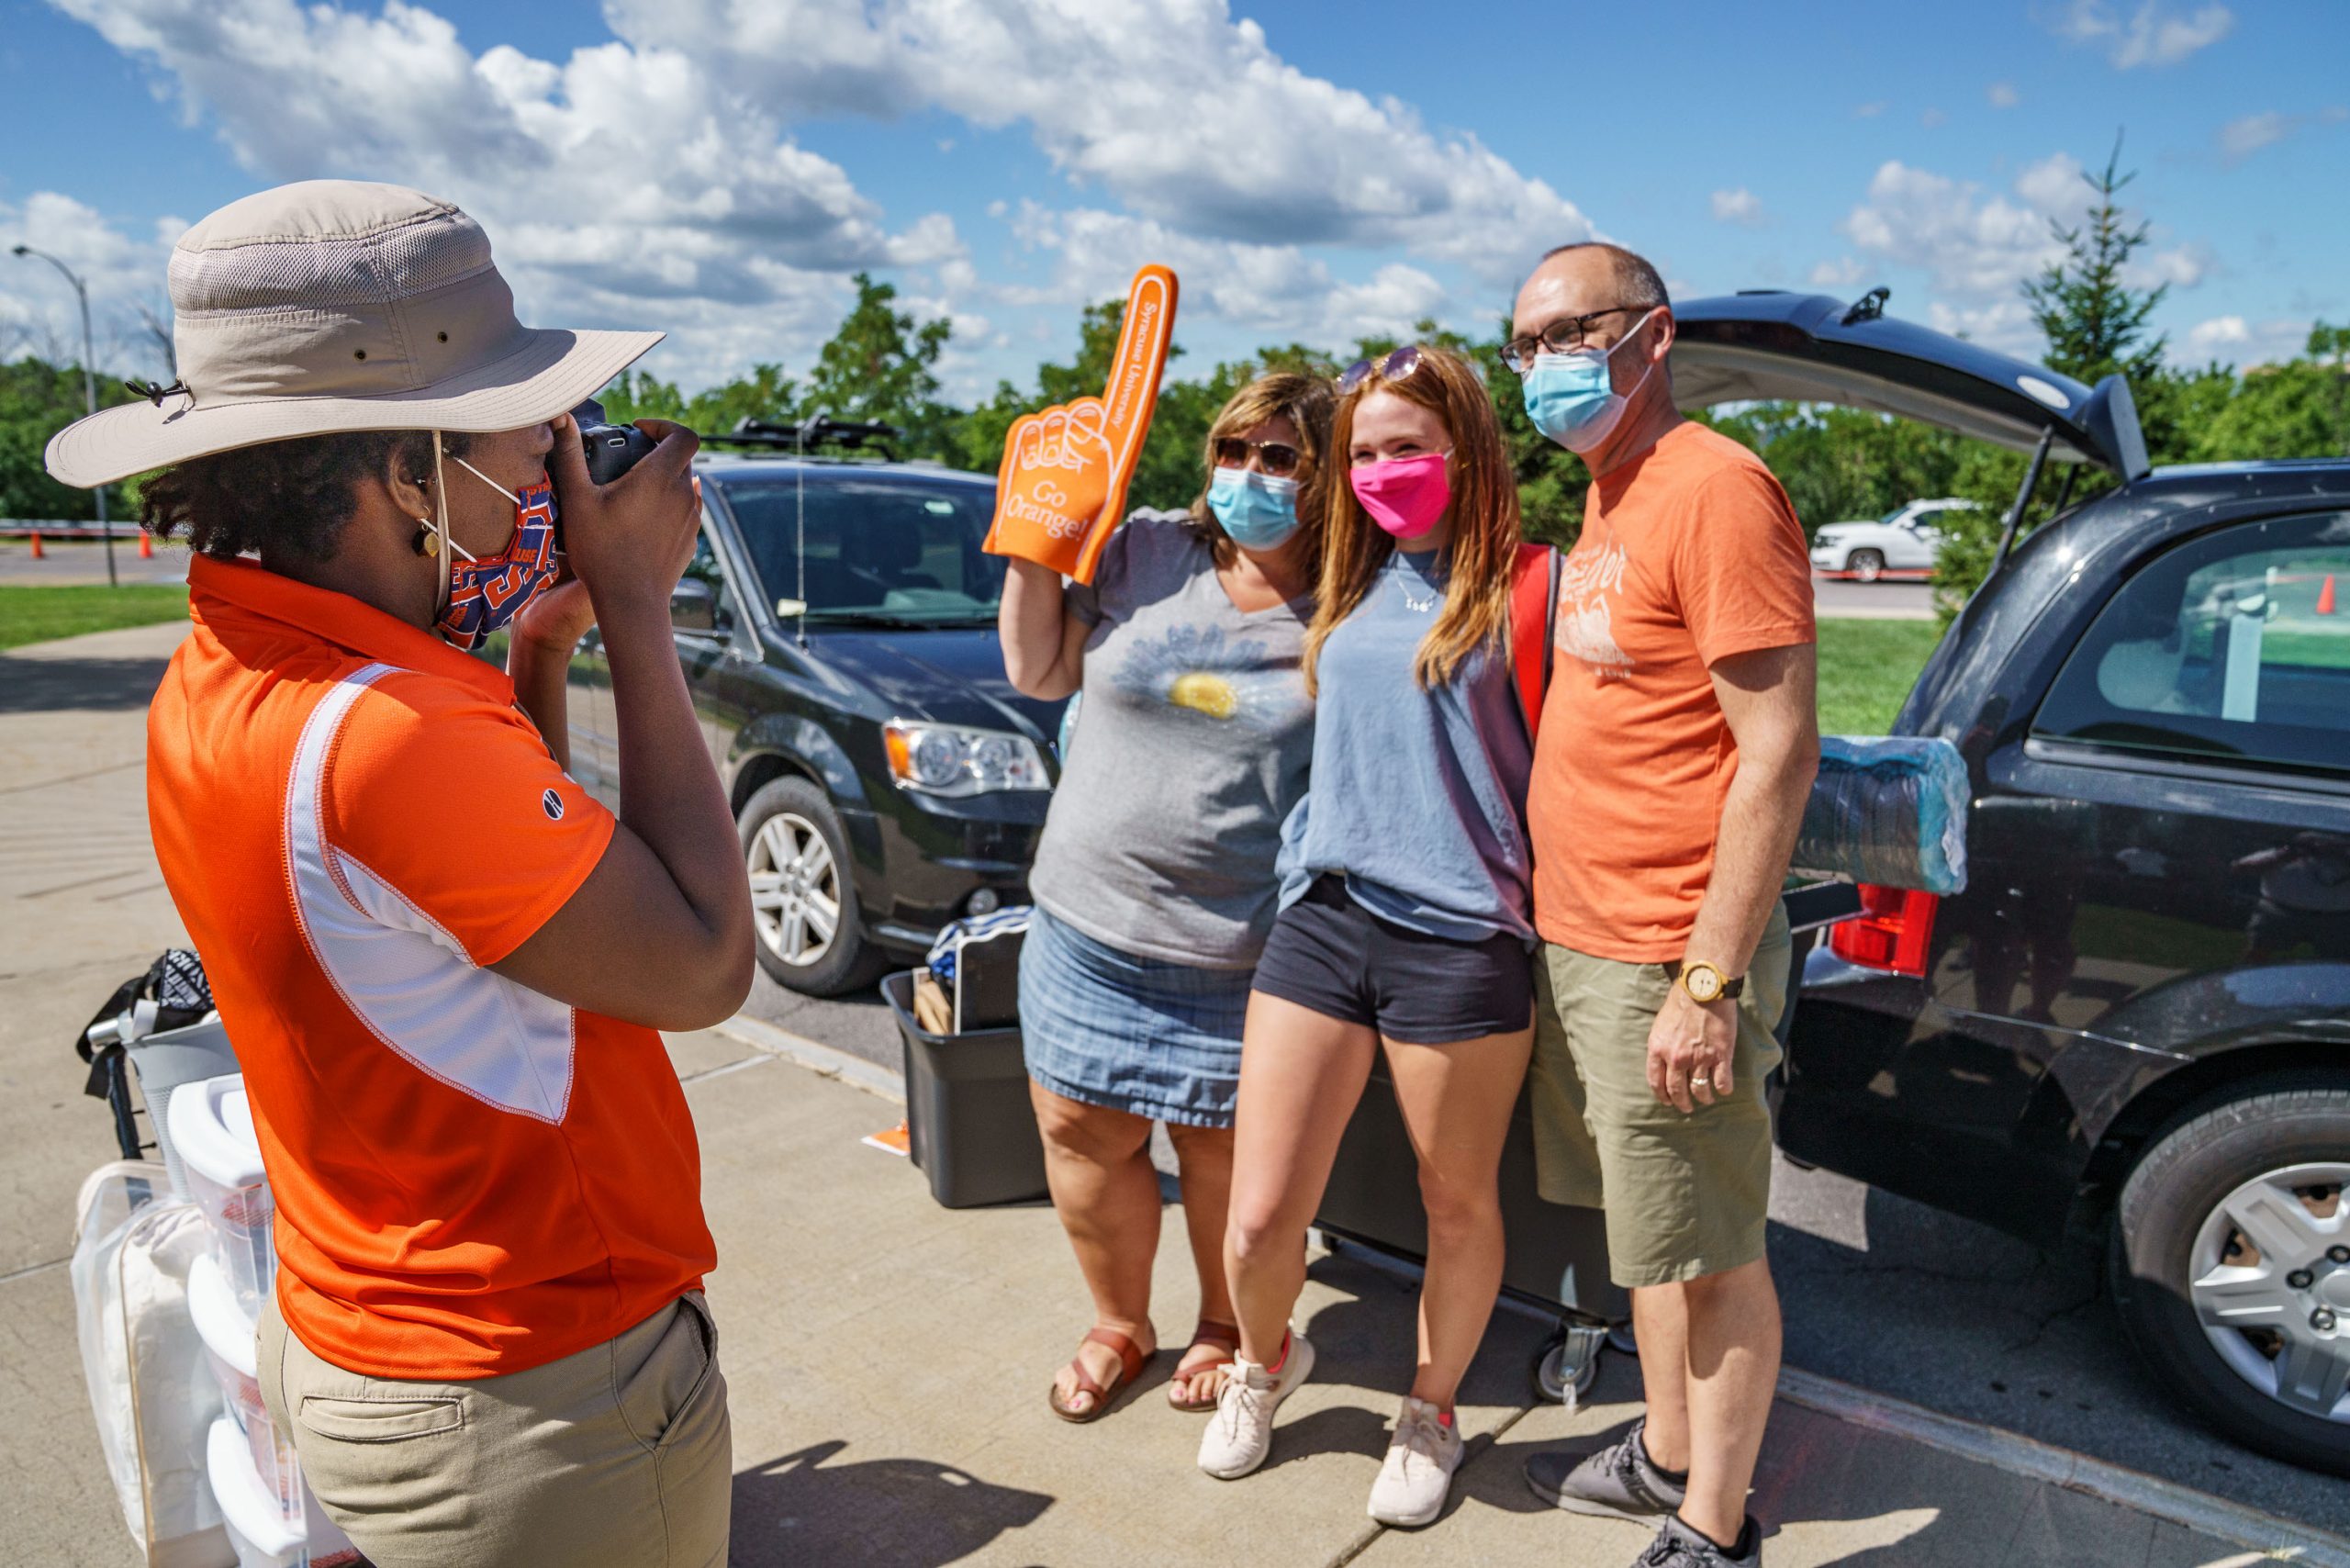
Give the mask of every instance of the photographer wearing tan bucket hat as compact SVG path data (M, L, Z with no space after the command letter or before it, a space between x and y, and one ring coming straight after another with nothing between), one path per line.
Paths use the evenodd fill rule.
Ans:
M701 1276L713 1265L692 1122L657 1029L702 1027L732 1014L750 985L753 924L732 821L675 656L667 605L699 528L691 431L645 420L658 446L607 487L591 482L570 410L658 341L658 333L550 331L521 327L480 227L451 205L393 185L312 181L262 193L221 208L179 241L169 268L180 383L68 427L48 448L51 473L85 487L143 472L142 522L156 534L188 534L192 628L150 709L149 803L157 854L240 1057L275 1201L278 1271L260 1327L260 1373L271 1417L326 1510L379 1568L524 1562L706 1565L726 1560L731 1432ZM573 645L595 623L608 650L624 805L618 820L568 778L564 685ZM511 635L505 673L465 651L499 628Z

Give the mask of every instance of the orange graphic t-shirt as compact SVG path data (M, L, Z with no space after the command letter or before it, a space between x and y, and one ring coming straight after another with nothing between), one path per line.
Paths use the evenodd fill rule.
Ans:
M1709 666L1728 655L1817 640L1806 538L1781 486L1758 456L1730 439L1695 422L1682 424L1590 488L1581 536L1562 567L1553 677L1544 707L1529 800L1538 930L1547 941L1597 957L1640 964L1680 959L1711 874L1719 820L1739 753L1711 685Z
M241 562L196 557L189 569L194 631L176 654L149 711L150 820L163 877L201 958L242 1070L275 1205L276 1299L294 1336L333 1365L383 1380L463 1381L524 1371L614 1338L698 1284L715 1260L700 1202L699 1149L684 1092L654 1030L573 1007L508 980L492 968L533 935L592 872L616 829L612 815L558 767L501 671L364 603Z

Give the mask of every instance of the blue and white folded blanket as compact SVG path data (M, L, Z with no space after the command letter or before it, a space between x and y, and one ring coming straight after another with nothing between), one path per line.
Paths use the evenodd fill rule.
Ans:
M1796 871L1946 895L1963 891L1966 882L1965 834L1970 789L1964 763L1953 744L1942 738L1822 736L1819 771L1805 811L1793 860Z

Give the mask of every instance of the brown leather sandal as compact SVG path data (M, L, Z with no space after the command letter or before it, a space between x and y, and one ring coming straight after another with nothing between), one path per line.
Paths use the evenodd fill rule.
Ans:
M1239 1348L1240 1337L1237 1326L1203 1318L1184 1351L1187 1356L1191 1350L1204 1345L1227 1352L1223 1362L1212 1362L1187 1374L1181 1372L1180 1357L1176 1378L1185 1381L1196 1378L1205 1372L1227 1370ZM1184 1401L1176 1397L1174 1384L1169 1383L1169 1404L1174 1410L1195 1413L1215 1409L1218 1401L1214 1394L1202 1400Z
M1091 1407L1080 1412L1064 1405L1058 1383L1048 1390L1048 1403L1054 1413L1066 1421L1081 1425L1098 1419L1111 1408L1113 1393L1132 1384L1149 1359L1125 1334L1098 1326L1088 1332L1081 1342L1099 1343L1113 1350L1121 1360L1120 1373L1106 1386L1097 1382L1085 1368L1081 1360L1073 1357L1069 1366L1078 1393L1091 1395Z

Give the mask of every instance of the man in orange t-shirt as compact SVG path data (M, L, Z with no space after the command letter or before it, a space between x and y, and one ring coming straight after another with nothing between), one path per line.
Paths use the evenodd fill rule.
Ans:
M47 452L51 473L80 485L143 473L142 523L189 539L192 628L149 711L149 803L157 855L238 1053L275 1204L276 1279L258 1321L259 1383L272 1420L322 1507L378 1568L591 1562L605 1568L719 1568L727 1558L732 1428L701 1279L714 1263L690 1111L656 1030L715 1024L741 1003L753 964L750 906L730 812L679 672L667 604L699 524L690 431L645 420L655 449L607 487L591 482L571 409L658 340L658 333L539 331L520 325L479 226L451 205L394 185L319 180L255 194L208 216L177 242L170 274L180 382L62 431ZM622 760L618 818L568 777L565 694L570 651L592 622L607 645ZM512 637L504 672L467 652L501 627Z
M1520 291L1507 353L1538 429L1584 457L1595 476L1581 535L1562 569L1555 657L1529 794L1537 926L1543 939L1532 1079L1539 1182L1550 1201L1605 1208L1612 1278L1630 1290L1648 1407L1642 1425L1598 1454L1538 1453L1526 1467L1537 1494L1570 1511L1660 1520L1665 1562L1686 1568L1759 1564L1759 1530L1744 1508L1779 1366L1780 1316L1763 1246L1773 1139L1762 1080L1779 1058L1774 1032L1789 979L1789 939L1778 897L1817 762L1813 603L1805 537L1781 487L1752 452L1677 413L1666 364L1674 328L1663 284L1649 263L1616 246L1583 243L1550 254Z

